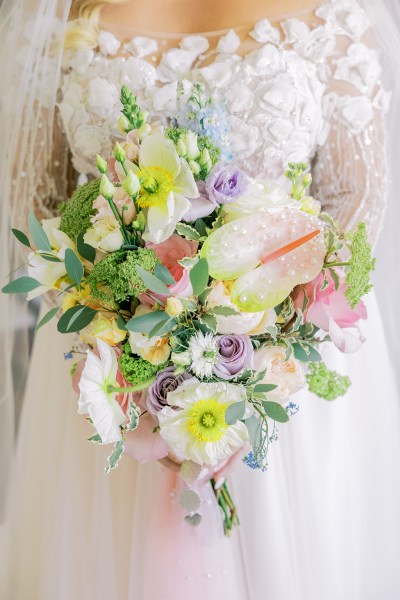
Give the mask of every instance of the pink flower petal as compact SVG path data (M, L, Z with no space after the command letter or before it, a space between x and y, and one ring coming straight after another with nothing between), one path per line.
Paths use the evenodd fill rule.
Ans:
M329 321L329 335L336 346L342 353L352 353L357 351L361 347L365 340L365 338L359 328L355 327L350 331L347 329L343 329L331 318Z

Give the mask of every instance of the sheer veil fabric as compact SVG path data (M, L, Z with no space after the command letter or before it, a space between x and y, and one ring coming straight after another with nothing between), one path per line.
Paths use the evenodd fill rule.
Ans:
M71 0L3 0L0 10L0 63L3 67L0 130L2 142L0 161L0 179L2 191L0 233L0 271L2 277L23 262L15 250L16 245L10 231L11 226L25 230L27 213L34 207L36 197L52 189L61 197L60 180L52 162L54 139L54 118L63 47L62 40L70 9ZM400 131L400 12L398 0L370 0L365 2L372 15L385 66L386 87L393 90L389 132L389 152L392 182L387 216L378 250L377 295L382 306L392 357L400 356L400 329L397 314L397 300L400 296L400 279L396 260L400 253L400 237L397 232L400 214L396 193L400 188L400 171L396 162L398 155L397 147ZM14 446L14 410L13 355L18 354L20 372L27 368L28 357L15 324L22 314L14 299L0 294L0 364L4 373L0 380L0 502L4 499ZM45 451L54 452L52 468L54 472L65 469L65 481L73 481L74 473L70 471L72 461L67 461L65 447L69 445L80 474L96 469L101 473L104 456L100 453L90 461L80 461L80 451L87 435L81 422L77 429L80 435L79 441L64 439L62 424L59 431L48 431L36 441ZM312 535L316 544L322 541L319 532L307 531L307 523L295 524L281 522L277 514L268 526L281 530L287 548L291 549L290 561L278 553L269 568L278 570L290 580L291 595L285 600L304 600L295 596L301 574L295 570L285 574L285 564L297 565L296 552L301 552L300 540ZM109 589L101 589L92 581L63 595L48 596L44 592L40 600L56 596L59 600L82 597L83 588L87 597L112 597L121 579L123 564L111 568L100 539L92 539L97 554L84 559L96 562L99 573L109 571ZM91 513L91 524L78 519L74 526L79 530L99 531L102 511L111 511L112 502L118 495L118 478L98 483L87 498L83 498L82 515ZM144 538L144 526L157 512L157 498L149 506L135 506L136 517L135 540L128 539L132 532L130 517L127 513L125 527L109 532L108 540L118 533L121 545L129 556L129 545ZM61 395L53 401L66 404L56 418L65 420L78 419L68 393L68 378L59 382ZM121 511L145 490L149 481L141 471L137 477L126 469L125 474L132 486L130 495L121 504ZM62 524L70 522L63 512L51 513L48 525L59 531L61 546L70 534ZM49 589L62 590L64 574L60 566L49 574ZM283 491L280 476L284 466L277 460L269 486L276 486L276 496ZM37 495L31 500L39 507L41 500L40 490L51 484L51 473L30 484L37 487ZM286 445L307 443L300 432L302 424L297 423L298 436L289 441L294 428L287 432ZM295 487L285 484L284 495L276 498L275 506L286 505ZM333 452L329 464L332 469L345 468L346 458L342 452L339 459ZM335 416L324 407L318 410L325 413L320 419L345 419L345 411L340 409ZM249 591L235 590L230 597L240 600L257 598ZM355 598L333 583L332 598ZM338 558L339 548L326 548L336 568L343 566ZM34 388L31 393L50 394L52 383L50 374L42 389ZM50 366L41 364L39 352L30 369L52 370ZM57 413L46 414L44 407L38 407L39 417L44 424ZM240 558L231 550L229 563L233 570ZM318 472L311 464L307 466L309 477L318 478ZM147 571L147 581L141 585L151 585L157 575ZM356 594L358 573L354 572L350 587ZM241 537L257 536L257 530L242 530ZM385 433L379 418L376 443ZM262 558L255 552L247 559L256 563ZM312 583L313 567L310 563L307 574L308 581ZM255 475L249 470L246 483L242 480L241 485L251 485L250 478ZM41 560L50 559L52 549L48 548ZM137 550L134 554L139 566L143 557ZM149 545L148 550L155 553L164 549ZM35 556L29 576L35 578ZM364 421L375 417L372 411L363 416ZM33 544L27 544L26 551L35 554ZM372 474L379 472L379 464L373 464ZM80 501L79 490L74 490L77 505ZM259 547L249 539L246 547ZM222 588L220 598L227 597L227 590ZM332 4L340 6L343 0L332 0ZM358 473L347 473L345 477L358 477ZM162 483L167 491L170 483L167 479ZM56 494L62 498L63 490L61 485ZM319 438L321 446L324 442L322 428ZM335 573L320 576L335 579ZM346 427L357 427L357 423L347 423ZM373 451L366 458L373 463ZM124 588L122 598L127 598L128 590ZM391 526L381 518L382 527ZM136 581L132 581L130 590L135 590ZM267 581L264 596L269 597ZM378 600L372 593L368 600ZM284 600L272 595L270 600ZM31 430L30 434L34 440L36 432ZM377 378L387 376L377 372ZM16 600L31 600L21 596ZM65 507L67 515L73 510ZM376 333L371 327L370 337ZM310 506L303 515L310 514ZM41 344L39 334L36 344Z

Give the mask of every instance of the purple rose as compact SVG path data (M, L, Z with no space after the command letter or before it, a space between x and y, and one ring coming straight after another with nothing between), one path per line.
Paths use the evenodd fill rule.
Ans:
M246 368L252 368L254 352L250 338L245 335L221 335L216 337L219 350L219 358L213 368L213 373L219 378L227 380L232 379L239 375Z
M211 201L212 201L219 205L222 204L227 204L234 201L238 197L242 195L246 190L248 181L246 175L238 168L233 165L221 163L219 163L213 167L206 181L206 191Z
M191 378L190 374L186 372L179 375L174 375L175 367L171 366L157 373L156 380L147 390L146 405L147 409L151 414L156 415L164 406L168 404L167 399L167 394L173 391L186 379Z
M208 197L205 188L205 184L202 180L197 183L200 194L198 198L189 199L190 203L190 207L185 213L182 218L182 220L187 222L191 222L204 217L209 216L219 205Z

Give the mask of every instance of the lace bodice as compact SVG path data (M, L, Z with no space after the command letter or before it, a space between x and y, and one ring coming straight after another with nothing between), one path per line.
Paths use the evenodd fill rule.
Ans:
M385 162L382 158L383 137L382 118L389 100L379 81L380 69L376 50L368 44L368 21L366 13L355 0L344 0L332 6L329 1L316 8L310 23L299 15L288 18L275 27L266 19L259 21L243 41L234 29L221 36L211 51L208 36L192 35L182 38L178 46L162 50L168 42L137 35L123 44L110 31L100 31L98 50L87 49L65 52L59 109L76 171L89 176L96 174L96 154L106 156L111 153L114 140L121 136L116 125L120 110L119 91L122 84L127 84L138 96L140 104L155 118L168 122L179 109L178 82L188 80L202 83L208 96L223 98L229 141L236 163L251 174L279 180L289 161L313 161L314 195L345 227L362 218L376 236L383 216L382 188L386 179Z

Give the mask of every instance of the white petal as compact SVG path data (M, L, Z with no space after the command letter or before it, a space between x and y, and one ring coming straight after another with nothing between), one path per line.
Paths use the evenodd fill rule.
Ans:
M169 171L174 179L178 176L180 169L180 160L173 144L170 140L166 140L159 135L150 135L144 139L141 145L140 150L139 158L141 166L146 167L156 166L161 167Z
M94 426L101 438L103 443L112 443L122 440L120 428L119 426L124 422L125 418L124 414L121 408L115 400L109 401L104 393L104 395L101 399L100 397L95 401L90 403L89 408L89 414L93 422Z
M118 368L117 363L116 355L112 347L102 340L98 338L97 345L99 352L106 379L109 380L115 380Z
M181 165L179 173L175 180L173 190L187 198L199 198L199 191L192 172L186 160L181 158Z

